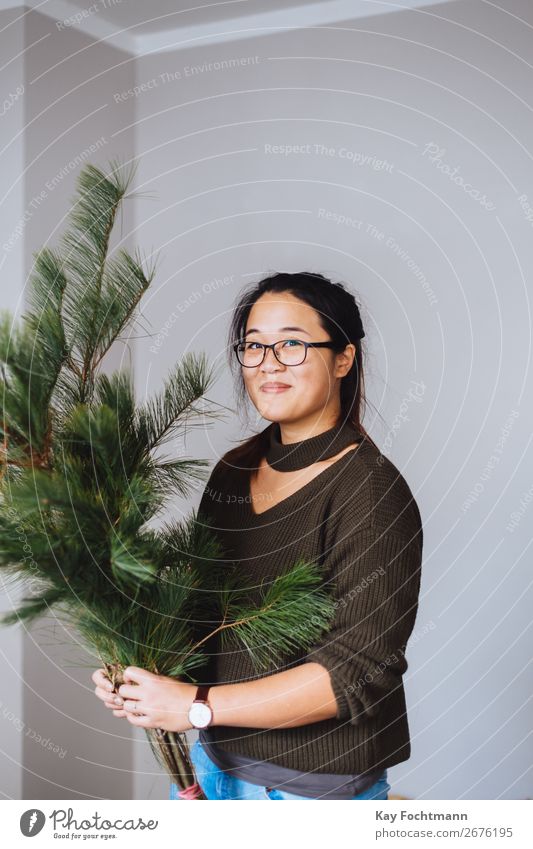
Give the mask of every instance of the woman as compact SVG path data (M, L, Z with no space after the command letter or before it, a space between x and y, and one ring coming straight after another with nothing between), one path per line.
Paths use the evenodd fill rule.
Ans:
M405 650L417 613L423 538L420 512L408 485L393 463L383 456L360 422L364 397L361 339L365 336L356 299L341 285L313 273L280 273L264 279L241 297L231 321L229 348L238 370L240 391L270 424L217 461L207 484L197 513L217 534L230 561L237 564L252 601L267 583L302 558L323 564L325 583L335 595L335 615L327 632L310 650L287 659L286 665L258 674L245 650L217 651L218 643L210 646L212 666L203 688L135 668L127 670L130 682L120 686L118 702L110 697L102 670L94 672L95 693L113 713L140 727L159 727L176 731L201 728L191 752L198 779L208 799L388 799L387 768L410 758L411 749L402 676L407 668ZM170 798L179 798L173 784Z

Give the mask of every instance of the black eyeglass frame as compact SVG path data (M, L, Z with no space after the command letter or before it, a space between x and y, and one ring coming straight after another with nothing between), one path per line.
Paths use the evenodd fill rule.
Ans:
M249 368L256 368L262 364L266 356L267 349L272 348L275 357L278 362L283 365L287 365L280 360L275 351L275 345L285 341L297 341L305 346L305 352L304 357L301 362L294 365L300 365L305 362L307 355L308 348L311 347L315 348L322 347L334 348L341 350L337 344L331 341L313 343L298 339L299 340L293 340L289 338L282 339L275 343L268 344L256 342L254 343L263 345L263 356L260 362L255 365L249 366L241 362L237 352L238 347L246 343L246 340L242 340L233 345L233 349L241 366ZM293 367L291 364L287 367Z

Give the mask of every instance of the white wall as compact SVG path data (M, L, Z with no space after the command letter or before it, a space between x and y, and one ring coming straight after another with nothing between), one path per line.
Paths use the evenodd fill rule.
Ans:
M425 529L425 563L420 608L411 645L406 683L413 752L410 760L389 770L394 792L417 798L523 798L532 795L530 717L525 705L530 693L527 589L529 572L525 519L513 533L505 529L531 481L529 453L531 396L526 383L530 352L530 325L527 272L531 267L531 228L518 197L531 191L531 37L516 15L533 25L533 9L526 1L506 4L509 14L481 2L460 2L317 28L141 57L136 64L137 92L116 101L118 114L136 100L137 151L141 159L138 187L156 195L138 203L138 242L161 252L159 272L146 310L155 337L139 341L137 367L138 388L152 387L185 350L206 350L216 362L223 360L226 329L236 297L244 284L274 270L317 270L349 283L362 299L367 338L370 409L365 423L410 482L422 511ZM241 431L237 417L207 434L194 434L191 453L217 457ZM231 407L232 389L227 371L212 396ZM238 67L216 67L191 75L190 67L236 59L246 60ZM286 156L265 145L308 145ZM341 214L361 222L353 226L337 221Z

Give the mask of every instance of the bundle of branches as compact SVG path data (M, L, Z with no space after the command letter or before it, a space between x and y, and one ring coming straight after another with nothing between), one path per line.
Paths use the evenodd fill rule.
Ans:
M34 255L27 310L18 323L6 312L0 320L0 384L2 403L0 430L0 563L8 579L30 585L18 608L2 618L4 623L29 622L50 611L76 627L88 648L95 651L117 691L125 668L131 665L196 684L209 659L205 649L213 635L225 645L234 640L249 652L258 671L298 649L306 649L327 626L334 612L331 600L320 587L321 578L317 565L300 561L266 588L259 603L251 604L235 578L234 563L214 568L221 553L218 541L194 511L181 522L161 523L173 495L189 496L195 480L204 480L208 460L162 455L162 447L196 423L203 424L220 413L205 396L215 377L204 355L186 355L170 373L160 393L148 401L137 404L129 370L106 374L101 363L109 348L140 320L139 303L154 277L154 269L146 270L140 256L109 248L111 233L135 171L112 161L109 174L89 164L81 172L67 230L57 251L46 247ZM152 750L186 798L204 798L195 780L185 735L147 728Z

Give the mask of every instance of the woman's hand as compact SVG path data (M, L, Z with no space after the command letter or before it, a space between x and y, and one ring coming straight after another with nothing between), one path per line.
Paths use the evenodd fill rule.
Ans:
M196 693L197 685L182 682L166 676L158 675L137 667L127 667L123 675L125 683L119 687L117 696L111 694L112 686L106 677L104 670L96 670L92 677L96 685L95 693L117 717L126 717L131 724L145 728L160 728L167 731L180 732L193 728L188 719L188 712Z
M97 669L92 676L92 681L96 684L95 691L95 695L104 702L105 707L113 710L113 715L119 717L124 717L128 714L121 708L124 700L113 692L113 686L106 674L105 669Z

